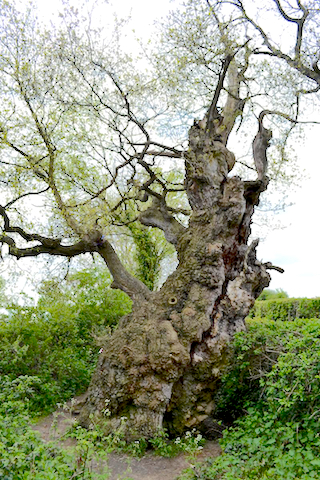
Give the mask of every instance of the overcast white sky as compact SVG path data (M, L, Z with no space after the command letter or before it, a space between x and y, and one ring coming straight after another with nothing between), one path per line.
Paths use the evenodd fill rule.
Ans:
M284 275L272 270L272 281L269 288L283 288L290 296L305 297L320 296L320 266L319 243L320 229L319 206L320 184L320 160L319 149L320 125L310 129L304 146L298 145L296 152L299 164L303 167L310 178L301 182L301 188L290 198L296 203L278 217L287 228L270 232L267 237L258 247L258 258L268 261L285 269ZM119 0L113 3L119 15L126 16L131 12L136 31L141 36L152 36L152 21L165 15L173 4L168 0L154 2L150 0ZM48 2L38 0L40 8L46 16L50 16L58 4L60 0L52 0Z
M320 217L319 213L320 201L320 159L319 148L320 126L316 125L308 134L304 145L299 145L296 151L299 163L306 171L309 178L301 181L301 188L291 197L295 203L279 216L284 225L289 225L285 229L270 232L265 240L258 248L259 257L266 261L269 261L284 268L286 273L282 274L272 271L272 281L269 288L282 288L291 296L304 296L309 297L320 296L320 256L319 252L320 240Z

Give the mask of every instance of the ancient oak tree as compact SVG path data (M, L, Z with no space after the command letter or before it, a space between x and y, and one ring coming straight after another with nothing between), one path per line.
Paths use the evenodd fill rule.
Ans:
M174 433L209 421L215 414L214 393L227 360L227 346L236 332L245 328L244 320L258 295L269 283L272 264L259 262L256 255L258 240L249 240L252 216L276 169L284 164L286 143L296 125L313 120L304 113L320 91L319 41L314 28L319 10L306 0L269 0L264 11L257 11L249 0L192 0L171 14L162 26L152 51L144 49L145 57L136 59L120 50L121 21L106 41L103 30L95 29L72 8L65 9L55 29L41 26L32 10L20 12L11 4L1 2L1 38L0 77L2 102L0 124L1 205L3 254L20 258L46 255L72 258L89 252L102 259L113 277L113 287L125 291L133 301L132 313L124 318L104 346L80 416L82 424L89 425L93 416L108 422L106 428L116 428L125 416L128 437L154 435L158 428L165 426ZM126 263L117 250L117 233L131 234L136 225L160 230L177 252L178 266L158 291L153 291L126 268ZM230 143L236 141L250 152L244 162L230 150ZM273 170L268 168L269 146L272 153Z

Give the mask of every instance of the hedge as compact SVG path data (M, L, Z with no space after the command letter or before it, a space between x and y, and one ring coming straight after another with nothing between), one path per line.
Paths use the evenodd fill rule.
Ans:
M320 298L296 298L298 299L290 298L282 298L278 299L256 301L254 306L249 315L250 318L258 317L273 320L291 321L297 318L320 318Z

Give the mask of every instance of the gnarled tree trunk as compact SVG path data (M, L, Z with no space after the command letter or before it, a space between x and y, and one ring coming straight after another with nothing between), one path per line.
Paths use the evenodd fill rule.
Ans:
M106 422L112 430L121 423L121 417L126 417L127 438L150 437L166 424L172 432L179 432L188 427L199 426L208 416L214 416L215 405L212 399L223 368L226 363L226 348L236 332L245 328L244 320L257 297L270 280L267 270L271 264L261 264L256 258L257 241L247 245L254 206L258 204L260 193L266 189L268 181L264 171L256 181L243 181L236 176L227 175L235 163L234 155L226 148L221 140L199 126L194 124L189 133L189 150L185 156L186 172L186 189L192 212L188 228L183 227L165 211L164 207L158 199L141 217L143 224L160 225L169 240L175 244L178 254L179 264L176 270L167 280L159 292L152 293L137 289L132 313L124 319L105 345L92 380L80 418L84 425L90 424L92 415L106 420L104 413L107 409L112 413ZM100 252L103 257L107 246L101 246ZM261 118L259 136L264 131Z
M101 254L114 278L113 287L123 289L133 300L133 311L122 322L104 346L80 417L83 424L90 424L92 415L107 421L107 428L115 428L125 415L128 436L152 436L164 423L172 432L200 424L209 416L214 416L214 392L227 360L227 347L235 332L245 328L244 320L256 298L270 280L267 270L274 267L269 263L262 264L256 260L256 241L248 245L251 218L260 195L268 186L266 153L272 133L263 126L264 115L277 115L294 125L300 122L301 99L320 92L320 67L313 46L318 40L311 27L317 8L306 7L298 0L294 15L281 6L281 0L271 2L280 20L296 25L296 33L291 36L291 46L282 51L260 23L248 14L242 1L208 0L194 5L180 17L169 19L167 38L160 47L162 60L156 51L154 77L142 74L137 86L134 67L123 74L127 56L114 57L113 47L118 45L118 27L110 53L92 32L84 42L78 18L73 11L65 33L33 35L34 30L41 32L32 14L22 15L8 2L1 2L1 12L9 26L2 31L1 86L4 102L0 128L1 160L4 205L0 205L0 244L16 259L47 255L71 258L88 252ZM134 202L141 223L162 229L168 241L175 245L180 263L158 293L154 292L127 271L104 234L110 224L127 226L121 219ZM171 115L172 90L185 66L187 74L180 79L190 96L195 81L204 84L196 93L194 108L216 78L217 84L207 115L189 130L189 151L154 141L157 125L163 132L163 123L154 121L162 113ZM250 106L244 114L254 116L261 105L272 106L274 94L276 110L263 110L259 117L259 130L253 141L253 156L257 173L257 180L245 181L230 174L236 159L227 148L228 138L247 101ZM184 188L165 179L160 170L159 157L185 159L185 188L192 213L187 229L172 214L188 215L189 211L170 208L165 199ZM45 220L39 222L39 232L29 232L29 226L38 222L32 208L26 222L24 201L37 194L45 216L51 204L53 209L48 218L48 236L44 236ZM170 78L170 73L160 70L171 60L178 66L167 94L158 96L157 87L165 88L158 77ZM268 59L271 69L263 71L260 85L255 73L263 66L259 58ZM65 233L64 238L52 238L52 231ZM201 66L197 79L188 72ZM137 98L144 85L149 93ZM276 82L271 70L277 73L281 81ZM58 53L50 59L49 49ZM100 46L94 50L95 38ZM183 94L182 105L188 105ZM209 68L207 81L203 75Z

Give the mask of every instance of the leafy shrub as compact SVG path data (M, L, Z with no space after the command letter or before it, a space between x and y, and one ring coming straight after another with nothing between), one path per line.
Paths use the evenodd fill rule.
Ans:
M82 390L88 385L97 354L92 341L92 349L87 349L79 335L76 320L71 318L62 320L41 315L36 309L27 309L21 310L15 309L15 315L9 319L0 320L0 374L9 375L11 379L21 376L30 376L37 377L39 381L34 387L34 394L32 400L32 408L36 411L46 410L55 405L57 401L68 398Z
M249 315L250 318L258 317L273 320L283 320L281 321L293 320L296 318L320 318L320 298L309 299L307 298L294 299L278 298L279 299L261 300L257 300Z
M269 350L277 356L277 361L270 357L270 364L261 361L262 368L259 381L259 395L254 402L247 396L246 415L235 422L235 426L225 431L221 443L224 453L221 457L211 460L191 471L186 472L180 479L217 479L224 480L259 479L263 480L271 478L275 480L290 479L320 479L320 323L319 319L307 320L300 319L293 322L252 322L247 333L237 334L237 351L240 357L237 361L245 360L243 370L255 377L258 370L257 355L260 351L263 357ZM258 341L254 350L254 338ZM248 338L249 348L247 349L246 340ZM249 369L252 361L253 371ZM233 375L231 370L227 376Z
M217 417L226 424L230 424L240 416L244 414L246 405L258 401L262 391L260 384L260 379L270 372L279 355L283 351L286 340L292 329L292 323L284 322L275 322L263 319L259 319L259 321L247 319L248 330L245 332L241 332L235 336L234 341L230 344L229 361L224 373L218 393L215 399Z
M121 316L128 314L131 311L132 303L128 296L122 291L111 289L111 278L109 274L103 270L96 268L97 269L83 270L69 276L62 284L58 278L43 282L39 290L40 296L37 307L44 312L48 312L53 317L58 318L71 316L76 318L80 336L92 340L91 331L99 326L115 328Z
M63 286L51 281L42 286L40 298L37 307L24 307L9 304L6 308L8 313L0 318L0 375L8 375L12 380L20 376L31 376L39 380L33 387L34 391L29 407L36 412L49 410L57 403L84 391L88 386L98 355L98 349L94 336L117 324L120 317L131 309L131 303L123 293L109 289L110 279L95 272L80 272L73 277L70 285Z

